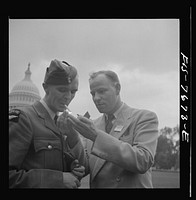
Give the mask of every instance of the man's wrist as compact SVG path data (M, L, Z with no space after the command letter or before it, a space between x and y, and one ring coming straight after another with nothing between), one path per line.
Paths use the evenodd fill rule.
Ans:
M91 135L89 139L93 142L95 142L97 135L96 133L95 133Z

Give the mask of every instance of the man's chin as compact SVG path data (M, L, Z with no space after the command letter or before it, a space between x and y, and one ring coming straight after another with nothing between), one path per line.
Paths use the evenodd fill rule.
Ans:
M97 108L100 113L104 113L104 109L98 108Z
M65 109L65 107L61 106L58 108L58 112L63 112Z

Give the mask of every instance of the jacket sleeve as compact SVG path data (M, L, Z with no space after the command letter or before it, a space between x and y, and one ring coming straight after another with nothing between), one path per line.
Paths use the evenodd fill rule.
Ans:
M117 165L125 169L135 173L145 173L152 165L154 161L154 157L156 150L158 134L158 120L156 114L152 112L148 111L141 112L132 120L128 129L128 135L124 141L123 137L118 139L106 133L101 131L98 135L93 145L91 153L107 161L112 162Z
M31 127L31 123L29 118L26 114L21 111L18 111L20 115L16 116L10 116L12 117L9 122L9 187L12 188L21 188L32 187L36 188L43 187L63 187L63 176L62 172L46 169L32 169L27 171L23 169L21 169L21 166L28 152L31 142L33 135L33 128ZM52 179L56 181L52 181L54 182L48 181Z
M72 156L79 161L79 164L85 167L86 170L88 167L88 160L85 152L84 147L80 138L79 136L77 139L77 141L76 145L72 148L67 147L69 148L68 149Z

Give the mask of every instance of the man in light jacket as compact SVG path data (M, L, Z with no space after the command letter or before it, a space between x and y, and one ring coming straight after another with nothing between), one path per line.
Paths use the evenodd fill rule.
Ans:
M87 149L89 161L89 165L86 169L86 174L90 173L90 188L153 188L152 182L151 169L153 163L156 150L158 134L158 120L156 114L150 111L132 108L125 103L121 101L120 92L121 86L117 74L112 71L99 71L91 74L89 81L92 98L97 108L104 115L93 121L84 117L80 116L76 118L72 116L68 116L68 120L78 132L88 139L87 144Z

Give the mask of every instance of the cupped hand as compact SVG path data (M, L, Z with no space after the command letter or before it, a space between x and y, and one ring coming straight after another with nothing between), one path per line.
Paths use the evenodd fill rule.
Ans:
M75 129L82 135L86 138L91 140L94 141L97 135L97 129L94 124L93 121L82 116L78 116L78 118L73 117L75 116L69 115L68 116L67 121L69 124L70 122L74 129Z
M74 129L73 128L71 123L70 122L69 120L68 122L68 116L70 116L70 114L69 114L65 111L66 112L62 112L64 113L60 115L57 120L57 126L62 134L67 136L69 137L73 137L78 135L77 131Z
M63 172L63 179L64 187L67 188L71 188L73 189L77 188L81 186L81 184L77 177L71 173L69 172Z
M79 162L77 159L73 161L71 165L71 171L80 181L81 179L85 174L85 167L79 164Z
M61 133L66 135L67 133L68 131L69 133L69 128L67 123L67 119L68 113L64 111L58 118L57 121L57 126L59 129Z

